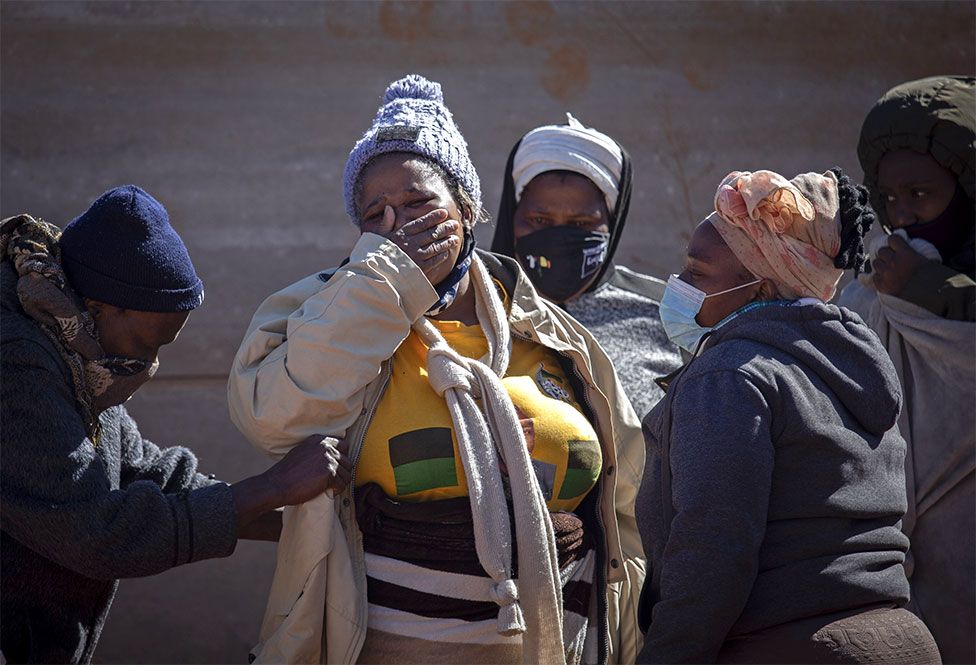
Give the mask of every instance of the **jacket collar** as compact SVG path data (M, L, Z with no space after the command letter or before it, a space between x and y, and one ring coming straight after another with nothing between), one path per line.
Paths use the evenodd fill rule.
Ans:
M568 346L557 329L558 316L553 316L553 312L559 308L542 298L538 293L527 276L515 260L506 256L481 250L475 250L491 276L499 281L510 296L509 321L514 332L537 340L558 351L566 350Z

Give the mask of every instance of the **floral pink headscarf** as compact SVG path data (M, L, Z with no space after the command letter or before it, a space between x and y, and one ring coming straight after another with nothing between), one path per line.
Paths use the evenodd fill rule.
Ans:
M715 212L707 218L720 234L744 267L758 277L770 279L776 284L782 296L789 298L813 297L825 301L832 299L843 271L834 266L834 260L840 249L839 201L836 176L830 172L801 174L790 180L774 172L762 170L755 172L731 172L720 184L715 196Z

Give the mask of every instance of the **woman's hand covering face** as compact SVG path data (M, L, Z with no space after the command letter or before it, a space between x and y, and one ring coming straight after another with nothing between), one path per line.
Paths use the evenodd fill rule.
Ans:
M375 159L361 174L362 182L357 202L361 215L360 228L362 232L372 232L387 238L396 244L421 268L431 284L436 286L450 273L459 256L463 243L463 225L461 212L442 177L429 165L415 155L404 153L389 153Z
M439 208L416 219L398 226L395 212L391 205L387 205L384 210L382 222L374 232L387 238L403 250L425 274L430 282L435 285L444 277L453 265L452 257L457 256L450 250L461 247L461 236L457 235L461 228L460 223L448 218L448 210Z

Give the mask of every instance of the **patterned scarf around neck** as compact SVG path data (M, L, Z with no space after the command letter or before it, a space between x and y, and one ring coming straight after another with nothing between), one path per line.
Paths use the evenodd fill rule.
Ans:
M26 314L35 321L54 344L71 373L75 396L90 438L96 442L99 434L98 414L109 407L122 403L155 373L159 363L138 359L107 356L99 342L94 320L81 299L69 285L61 264L59 241L61 231L57 226L25 214L0 221L0 260L10 260L19 277L16 288L19 301Z

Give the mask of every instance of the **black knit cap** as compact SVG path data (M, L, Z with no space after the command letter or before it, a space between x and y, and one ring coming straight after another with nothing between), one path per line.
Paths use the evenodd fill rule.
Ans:
M126 185L106 191L83 213L66 226L59 242L62 254L62 264L70 284L82 296L126 309L154 312L177 312L193 310L203 302L204 292L203 284L195 271L183 241L170 224L168 214L163 205L142 189L133 185Z

